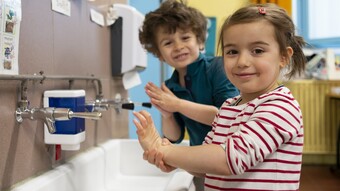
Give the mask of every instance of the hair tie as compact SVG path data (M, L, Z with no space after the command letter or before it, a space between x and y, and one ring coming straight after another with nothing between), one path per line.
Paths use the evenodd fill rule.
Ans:
M266 15L266 9L263 7L258 7L258 13L262 15Z

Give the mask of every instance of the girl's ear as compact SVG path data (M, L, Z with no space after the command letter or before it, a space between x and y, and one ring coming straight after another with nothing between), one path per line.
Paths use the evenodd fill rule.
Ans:
M289 47L286 48L287 54L287 58L286 56L282 56L282 61L281 59L280 67L283 68L289 64L290 64L290 62L291 58L294 53L293 49L289 46Z

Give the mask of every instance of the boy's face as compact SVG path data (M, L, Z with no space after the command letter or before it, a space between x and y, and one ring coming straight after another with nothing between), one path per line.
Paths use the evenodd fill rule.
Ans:
M200 49L204 47L198 42L195 34L190 30L184 31L178 28L175 33L171 34L164 30L164 28L159 28L156 33L156 42L160 53L159 58L160 60L165 62L176 69L182 69L186 67L197 59L199 55Z
M279 45L276 39L273 25L266 21L258 21L249 23L232 25L223 32L223 48L224 68L229 79L240 91L242 95L247 95L254 98L276 88L280 70L283 67L287 64L287 59L280 52ZM292 51L290 47L287 47L288 55L292 55Z

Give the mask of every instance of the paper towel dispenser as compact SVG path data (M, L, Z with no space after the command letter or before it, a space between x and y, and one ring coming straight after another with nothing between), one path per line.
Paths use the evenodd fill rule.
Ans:
M144 15L142 14L133 7L123 4L114 4L113 7L118 18L111 26L111 51L112 55L111 59L112 65L112 76L120 76L126 72L135 71L140 71L145 69L147 65L147 52L143 48L139 41L139 29L142 24L144 19Z

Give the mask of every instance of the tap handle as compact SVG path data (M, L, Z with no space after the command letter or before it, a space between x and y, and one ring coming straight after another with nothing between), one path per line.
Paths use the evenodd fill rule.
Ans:
M122 109L124 109L133 110L134 108L134 103L123 103L122 105Z
M143 102L142 105L144 107L151 108L152 106L153 105L149 102Z
M122 109L124 109L133 110L135 106L141 106L151 108L152 106L152 104L148 102L139 103L135 103L131 102L133 103L123 103L122 105Z
M75 112L69 111L69 115L68 113L69 118L74 118L72 117L81 118L90 119L97 120L101 119L102 115L102 113L98 112Z

